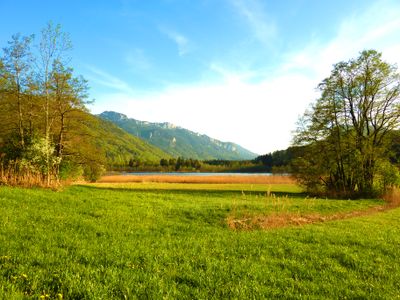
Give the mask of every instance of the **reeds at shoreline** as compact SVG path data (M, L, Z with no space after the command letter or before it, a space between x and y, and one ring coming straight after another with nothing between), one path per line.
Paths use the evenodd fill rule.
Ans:
M179 176L173 175L156 175L153 174L149 175L110 175L101 177L98 181L100 183L118 183L141 182L149 182L172 183L206 183L213 184L211 183L220 184L226 183L271 184L291 184L296 183L292 177L279 175L267 176L258 175L251 176L229 175L194 176L190 175Z

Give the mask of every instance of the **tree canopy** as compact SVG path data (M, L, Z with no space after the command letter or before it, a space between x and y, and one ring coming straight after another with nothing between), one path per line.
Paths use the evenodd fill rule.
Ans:
M294 139L295 145L308 147L304 154L295 161L295 175L310 191L319 192L326 192L332 195L354 197L371 196L381 192L396 181L397 169L390 164L388 138L390 133L399 128L400 122L400 77L396 66L383 61L381 53L374 50L368 50L360 53L358 58L335 64L329 77L323 80L318 87L322 94L300 120L298 129Z

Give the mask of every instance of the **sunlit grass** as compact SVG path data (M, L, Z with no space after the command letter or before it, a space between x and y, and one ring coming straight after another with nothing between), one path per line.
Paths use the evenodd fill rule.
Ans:
M255 192L261 192L270 193L277 192L281 194L284 193L300 193L303 191L301 187L292 183L279 183L281 184L265 183L262 184L258 183L180 183L158 182L150 182L114 182L116 183L108 182L85 183L85 186L89 186L101 188L118 189L152 190L174 190L199 191L203 190L214 191L232 191Z
M394 299L399 297L400 267L400 209L395 209L366 216L300 226L287 226L279 229L259 230L231 230L226 220L230 216L252 216L294 213L329 215L346 212L367 210L384 204L379 200L333 200L305 198L296 187L254 185L206 186L175 185L145 183L126 186L74 186L59 192L0 187L0 298L8 299L48 297L53 299L61 296L65 299L200 298L204 299L237 298L369 298Z

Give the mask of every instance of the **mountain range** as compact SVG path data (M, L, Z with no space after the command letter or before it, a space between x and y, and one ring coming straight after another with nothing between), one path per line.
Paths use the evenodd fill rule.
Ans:
M206 135L194 132L174 125L170 123L154 123L145 121L141 121L128 117L124 114L112 111L106 111L98 115L100 118L111 122L133 136L137 137L158 148L173 157L182 157L203 160L211 160L215 159L230 160L246 160L253 159L258 155L234 143L228 142L223 142L212 138Z

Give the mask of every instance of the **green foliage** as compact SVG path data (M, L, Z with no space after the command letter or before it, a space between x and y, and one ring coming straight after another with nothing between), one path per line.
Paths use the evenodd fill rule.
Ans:
M13 36L7 47L3 48L3 54L0 65L0 126L2 130L0 130L0 153L4 154L2 169L13 169L12 176L21 178L13 181L18 182L25 179L30 180L22 170L29 168L35 173L41 173L43 181L49 186L51 182L59 185L59 166L63 159L65 148L72 147L72 139L78 132L71 129L78 111L86 111L85 107L88 87L85 80L80 77L75 77L71 68L67 67L66 53L71 47L70 41L67 35L61 31L61 26L50 23L41 31L38 44L34 45L34 36L22 37L18 34ZM18 170L13 167L18 163L23 167ZM33 44L37 51L31 52Z
M107 169L111 170L116 169L119 167L134 166L132 167L138 166L147 162L152 165L156 164L158 165L161 158L169 158L170 156L158 148L151 145L137 137L129 134L112 123L92 115L86 114L85 117L87 122L81 123L81 130L86 130L86 135L91 137L97 149L105 158L105 162Z
M270 169L264 167L257 161L243 160L245 161L233 160L207 160L202 162L201 171L212 172L246 172L250 173L265 172L270 172Z
M390 160L392 164L397 165L400 169L400 130L396 130L391 132L390 133L389 140L390 142L388 143L390 151Z
M400 126L400 77L395 66L382 61L381 54L373 50L362 51L358 58L336 64L329 77L323 80L319 87L322 95L300 121L298 131L295 137L295 141L297 145L305 146L306 150L295 164L294 172L299 180L310 190L318 192L322 187L330 196L349 197L372 196L384 191L381 188L386 186L388 182L396 180L388 178L390 172L385 172L385 176L378 176L378 170L388 170L386 163L390 158L391 133Z
M0 137L1 173L7 173L7 185L11 182L19 183L28 178L24 172L27 170L48 185L52 182L58 185L59 178L65 180L79 177L82 174L91 181L98 179L106 167L111 169L127 165L132 158L154 164L161 158L170 158L168 154L125 132L111 123L90 115L86 108L88 93L87 81L80 76L75 76L72 69L67 64L67 51L71 49L71 43L67 34L61 31L61 27L50 22L40 33L36 52L30 51L34 41L33 36L25 37L14 35L3 51L3 56L0 60ZM9 177L18 177L14 181Z
M387 161L384 161L379 163L376 171L376 175L377 177L375 183L375 189L380 192L381 195L391 187L396 186L400 186L400 175L399 168L396 166Z
M100 164L94 163L86 163L84 166L83 171L83 175L86 181L92 182L96 182L104 173L105 172L105 168Z
M274 151L274 152L263 155L258 156L254 161L256 163L260 163L264 166L268 172L279 173L291 173L292 169L291 168L292 163L295 158L301 156L303 151L303 147L288 147L287 149L283 150Z
M37 170L39 170L42 174L46 174L49 167L51 171L56 170L61 162L61 158L55 155L54 146L47 141L46 139L42 138L34 138L31 142L26 148L22 155L22 162L28 165L32 166Z
M82 165L76 163L72 161L67 160L63 160L60 166L60 171L59 175L61 180L76 180L82 177L84 171Z
M45 294L53 299L61 296L65 299L147 299L152 298L179 299L241 299L308 298L343 299L368 298L393 299L399 296L400 242L400 210L396 209L374 215L298 227L290 227L273 230L233 231L226 226L226 217L234 212L241 215L277 213L277 209L293 212L330 214L363 209L382 204L378 200L356 201L301 198L301 194L294 194L278 206L265 196L268 187L244 185L233 187L210 185L204 190L178 190L157 189L157 185L137 184L135 189L104 189L74 186L57 193L38 189L0 188L0 223L2 227L0 234L0 298L9 299L27 298L34 300ZM295 192L298 188L280 191L284 193ZM271 190L279 193L279 186L271 186ZM201 186L183 185L188 188L201 188Z
M166 159L161 159L160 162L160 166L165 167L169 166L169 161Z

